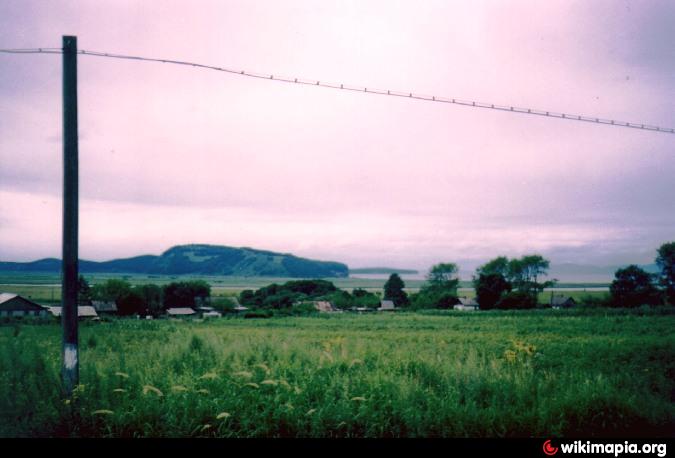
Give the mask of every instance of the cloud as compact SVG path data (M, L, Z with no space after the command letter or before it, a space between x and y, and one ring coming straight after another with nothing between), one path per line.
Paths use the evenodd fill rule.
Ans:
M671 135L263 81L185 67L79 56L80 172L84 253L97 259L138 254L142 250L159 252L176 243L202 242L253 246L351 262L421 266L445 259L483 259L502 252L544 251L565 258L605 259L611 249L627 258L673 238L675 173ZM497 2L450 3L446 2L321 2L280 3L272 2L206 2L187 10L179 3L149 4L4 2L0 7L0 41L16 47L28 47L26 30L36 46L57 45L63 30L79 35L81 48L182 59L248 69L456 97L674 126L672 66L672 31L664 19L673 8L666 2L639 3ZM35 215L50 215L49 227L60 227L61 163L60 61L58 56L3 56L0 60L0 118L0 212L9 223L0 227L3 258L44 257L58 252L59 237L49 235Z

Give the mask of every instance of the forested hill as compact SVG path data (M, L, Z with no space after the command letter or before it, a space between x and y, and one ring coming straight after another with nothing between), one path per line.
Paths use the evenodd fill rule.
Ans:
M80 273L128 273L169 275L192 274L240 276L266 276L304 278L348 277L348 265L336 262L319 261L302 258L292 255L254 249L246 247L241 248L197 244L177 246L169 249L159 256L147 255L101 262L80 260ZM61 260L49 258L31 262L22 263L16 262L0 262L0 271L33 272L58 272L61 268Z

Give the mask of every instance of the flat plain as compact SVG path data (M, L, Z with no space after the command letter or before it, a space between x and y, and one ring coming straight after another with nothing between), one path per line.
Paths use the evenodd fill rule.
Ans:
M576 309L568 310L463 312L445 311L355 315L350 313L264 319L224 318L211 321L186 321L117 319L81 325L81 383L71 401L62 395L59 382L61 336L58 324L7 323L0 326L0 437L76 436L107 437L477 437L671 436L675 428L675 313L672 308L606 309Z

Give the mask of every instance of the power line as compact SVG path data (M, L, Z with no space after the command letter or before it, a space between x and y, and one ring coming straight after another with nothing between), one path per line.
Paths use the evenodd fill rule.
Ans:
M463 99L425 95L409 91L397 91L342 84L302 78L288 77L271 74L266 74L177 60L144 57L118 54L94 51L78 50L78 54L99 57L153 62L187 66L212 70L248 77L288 83L314 86L380 95L400 97L423 101L452 104L478 108L549 117L577 121L654 131L675 134L675 129L640 123L628 122L589 116L513 106L495 104ZM2 53L30 54L35 53L51 53L58 54L62 53L62 48L31 48L29 49L0 49Z

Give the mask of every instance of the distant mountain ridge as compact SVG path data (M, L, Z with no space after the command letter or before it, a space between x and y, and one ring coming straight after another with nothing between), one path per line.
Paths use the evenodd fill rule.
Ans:
M166 275L194 274L234 276L265 276L303 278L347 277L349 271L347 265L337 262L312 260L295 256L288 253L279 253L245 247L240 248L200 244L174 246L160 255L146 255L101 262L79 260L79 269L81 273L128 273ZM61 268L61 259L47 258L31 262L0 262L0 271L33 272L59 272Z

